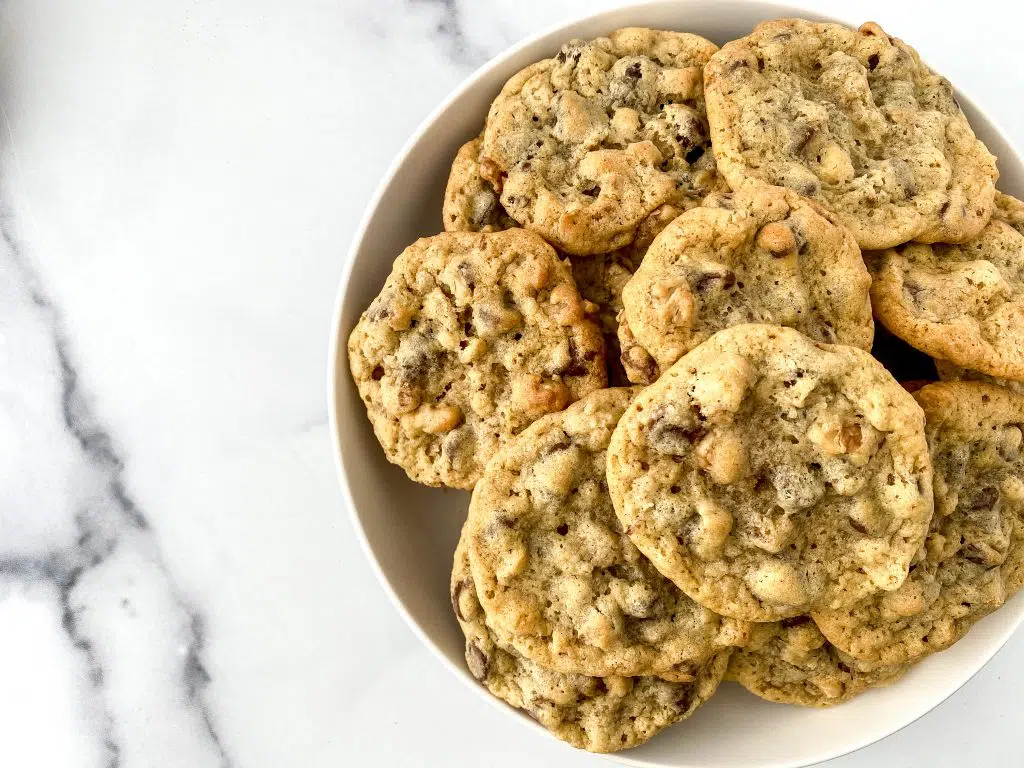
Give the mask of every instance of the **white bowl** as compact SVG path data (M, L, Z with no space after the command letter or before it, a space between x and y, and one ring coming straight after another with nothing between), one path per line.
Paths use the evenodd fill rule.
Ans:
M470 496L466 492L431 489L411 482L400 469L388 463L375 438L349 374L346 340L358 317L381 288L395 258L412 240L441 231L441 204L449 167L458 147L479 132L491 100L510 76L531 62L551 56L570 38L592 39L622 26L643 26L694 32L719 44L746 35L762 19L796 16L820 20L824 17L794 6L735 0L669 0L611 10L551 29L523 42L480 68L428 117L392 164L368 207L348 255L335 310L329 373L329 411L342 487L358 535L387 593L420 639L459 677L488 700L497 702L469 674L463 659L464 641L451 609L447 588L452 557ZM1024 595L1019 595L978 625L954 647L926 660L895 685L873 691L828 711L767 703L728 682L693 718L668 729L643 747L614 755L615 760L627 765L684 768L805 766L854 751L899 730L941 703L975 674L1005 642L1024 617ZM1001 130L965 97L957 95L975 130L1000 161L1001 189L1019 196L1024 188L1024 164ZM528 727L541 728L532 719L498 703ZM840 19L854 28L867 19Z

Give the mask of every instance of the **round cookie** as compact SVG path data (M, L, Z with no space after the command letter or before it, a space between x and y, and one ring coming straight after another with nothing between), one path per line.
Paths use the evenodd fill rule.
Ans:
M841 607L876 591L898 589L925 537L932 514L931 470L921 409L910 396L868 353L857 348L816 343L791 328L743 324L722 331L686 355L634 400L617 426L608 449L609 486L615 510L627 534L656 567L696 601L723 615L755 621L773 621L827 606Z
M593 317L604 335L609 382L617 386L626 386L629 382L621 362L618 338L618 316L622 309L621 291L642 260L647 249L656 236L680 213L679 209L667 204L659 207L642 222L632 243L610 253L568 257L577 287L583 299L594 304ZM460 148L449 177L443 213L445 231L499 231L519 226L508 215L490 184L483 179L479 155L481 141L478 137Z
M539 237L519 229L490 234L448 233L416 241L397 258L383 288L353 329L348 344L350 369L378 439L390 461L403 467L412 479L428 485L472 488L486 463L502 443L541 416L553 412L606 384L602 339L596 327L584 317L584 307L568 269Z
M1024 234L1002 218L1004 208L1000 208L981 232L968 242L957 245L911 243L871 255L868 262L874 278L871 288L871 296L876 318L895 334L929 355L991 376L1024 380Z
M690 34L628 27L589 42L574 40L564 45L556 57L533 64L510 79L491 106L485 126L481 163L484 177L490 182L510 216L560 249L572 255L607 253L631 243L644 219L664 203L685 207L696 204L707 192L725 188L710 151L702 85L702 69L718 47L703 38Z
M598 677L560 673L544 668L499 643L487 625L471 573L465 532L456 551L451 581L452 605L466 639L466 661L471 672L494 696L527 713L557 737L577 748L600 753L612 752L640 745L666 727L689 716L714 694L727 668L731 649L719 652L696 670L695 679L689 682L673 682L656 677Z
M692 680L696 668L724 648L743 641L748 624L724 618L695 603L658 572L622 532L607 491L606 470L608 441L619 419L637 389L611 389L595 392L561 412L538 420L504 447L488 466L473 492L467 526L473 574L491 629L501 642L542 666L562 672L595 675L658 675L681 681Z
M891 684L910 667L901 665L877 667L856 660L832 646L821 633L810 618L803 616L781 621L755 625L748 646L733 653L726 679L737 681L752 693L771 702L818 707L827 707L843 703L868 689Z
M975 135L955 99L950 83L927 68L913 48L885 33L876 23L866 23L856 31L837 24L782 19L760 23L749 36L729 43L713 56L704 72L708 115L718 168L734 190L747 183L787 186L827 206L853 233L862 249L882 249L911 240L961 242L979 233L991 214L997 171L994 158Z
M760 323L793 327L815 340L871 349L873 328L869 295L870 278L857 245L849 231L818 206L788 189L777 187L744 188L734 194L712 194L702 206L683 213L656 237L636 272L624 287L619 332L623 363L632 382L648 384L682 356L722 328L745 323Z
M926 415L926 429L934 471L935 512L929 535L906 582L894 592L869 597L843 610L819 610L812 615L823 633L836 646L859 659L876 664L904 664L954 645L977 621L1003 604L1008 593L1002 568L1010 552L1024 548L1024 454L1021 427L1024 422L1024 397L993 385L974 382L947 382L928 385L913 393Z
M967 369L945 360L935 359L934 363L939 379L943 381L980 381L1001 386L1019 393L1024 394L1024 381L1017 381L989 376L985 374Z

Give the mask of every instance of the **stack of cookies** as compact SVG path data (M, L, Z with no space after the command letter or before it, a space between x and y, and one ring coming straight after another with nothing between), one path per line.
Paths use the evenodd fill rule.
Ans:
M444 232L407 247L348 340L351 371L386 456L421 484L473 490L451 577L452 608L465 636L468 669L492 692L574 746L602 753L635 746L695 711L727 679L770 701L827 707L897 679L914 663L955 643L1024 583L1024 204L995 190L997 167L956 103L950 83L927 68L913 49L870 22L858 29L799 20L776 20L721 48L693 34L630 28L588 42L577 40L512 77L494 100L480 133L454 159L443 207Z

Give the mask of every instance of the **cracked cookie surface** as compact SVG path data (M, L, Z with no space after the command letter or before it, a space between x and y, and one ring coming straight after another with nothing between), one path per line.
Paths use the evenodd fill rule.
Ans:
M809 617L797 617L792 619L755 625L748 646L733 653L726 679L734 680L756 695L772 702L818 707L827 707L843 703L871 688L891 684L910 667L903 665L873 666L852 658L829 643Z
M629 379L636 383L650 383L682 356L722 328L745 323L763 323L793 327L815 340L871 349L873 326L869 296L870 278L852 234L821 207L787 189L776 187L745 188L735 193L710 195L702 206L683 213L658 235L623 291L619 331L622 361Z
M993 385L974 382L947 382L928 385L913 393L926 415L926 430L934 471L935 511L929 535L906 580L899 590L861 600L846 610L814 612L814 620L832 643L860 660L878 664L900 664L914 661L953 645L979 620L1000 606L1011 593L1006 584L1024 542L1024 455L1021 430L1024 423L1024 396ZM1003 567L1012 551L1014 556L1004 574Z
M991 214L997 172L994 158L975 136L954 97L950 83L924 66L915 50L870 22L854 30L835 24L784 19L760 23L749 36L726 44L711 60L705 71L707 107L717 165L733 189L748 183L787 186L831 209L850 229L863 249L882 249L911 240L961 242L979 233Z
M673 682L656 677L592 676L560 673L540 666L500 643L487 625L470 567L467 536L465 530L456 551L451 579L451 597L453 608L466 639L466 661L470 671L494 696L527 713L557 737L577 748L606 753L636 746L648 740L666 727L688 717L714 694L727 668L731 649L722 650L697 667L692 682Z
M390 461L403 467L412 479L428 485L472 488L486 463L502 444L541 416L558 410L606 384L603 342L595 325L585 318L583 304L568 269L539 237L521 229L487 234L447 233L416 241L397 258L380 294L375 298L350 335L348 347L351 372L378 439Z
M507 213L525 227L536 231L554 246L572 255L605 254L631 243L643 221L664 203L683 208L697 204L708 192L724 188L710 148L703 92L702 69L718 47L697 35L629 27L591 41L570 40L554 58L535 63L510 79L490 108L485 126L481 163L484 175L498 193Z
M681 681L692 679L697 668L713 655L744 640L748 623L724 618L695 603L655 569L622 531L608 495L606 472L608 441L622 413L638 390L622 388L597 391L559 413L540 419L508 444L489 464L473 493L467 526L473 573L491 630L501 641L537 663L560 672L599 675L658 675Z
M633 401L618 424L609 447L609 485L615 509L625 531L656 567L698 602L723 615L755 621L769 621L799 615L824 606L840 607L879 590L895 591L904 581L913 557L924 540L932 514L931 470L921 408L878 362L860 348L816 343L791 328L742 324L722 331L681 359Z
M1017 380L1024 379L1024 237L1011 209L1022 204L1012 199L1002 202L985 228L975 237L962 244L928 244L912 243L869 255L868 262L873 275L871 294L875 315L890 331L931 356L991 376Z

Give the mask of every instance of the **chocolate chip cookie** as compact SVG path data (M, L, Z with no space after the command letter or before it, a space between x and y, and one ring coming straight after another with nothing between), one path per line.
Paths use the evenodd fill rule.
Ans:
M655 566L693 599L720 614L755 621L769 621L799 615L824 606L841 607L879 590L894 591L904 582L913 557L923 543L932 514L932 472L925 438L923 412L910 395L866 352L853 347L816 343L791 328L742 324L722 331L681 359L634 400L615 429L608 451L609 486L615 509L626 533Z
M842 650L866 662L878 664L903 664L947 648L965 635L972 625L1002 604L1008 594L1002 567L1010 551L1021 549L1024 544L1024 456L1021 427L1024 422L1024 396L993 385L975 382L947 382L928 385L913 394L926 415L926 429L934 471L935 512L929 535L906 580L898 590L864 599L846 609L817 611L812 615L826 637Z
M854 30L835 24L784 19L760 23L748 37L728 43L713 57L704 71L707 108L717 165L733 189L749 183L786 186L827 206L853 233L862 249L883 249L911 240L927 242L963 242L977 235L992 213L995 182L998 176L995 160L974 134L955 99L949 82L926 67L915 50L870 22Z
M937 358L993 376L1017 380L1024 380L1024 235L1015 226L1003 219L1004 203L977 237L959 245L911 243L868 256L869 265L874 277L871 293L875 316L891 331L915 347Z
M417 241L397 257L390 277L351 333L348 348L351 371L378 438L389 460L403 467L412 479L428 485L472 488L487 461L506 440L543 415L560 410L586 394L606 386L602 338L595 325L584 317L584 306L568 269L538 236L520 229L486 234L447 233Z
M634 383L649 383L683 355L722 328L744 323L761 323L794 327L813 339L871 349L873 329L869 296L870 278L852 234L819 206L787 189L776 187L744 188L735 193L710 195L703 205L679 216L654 240L642 263L623 290L619 337L626 374Z
M608 442L618 420L637 389L607 389L590 395L561 412L538 420L502 449L487 467L473 493L467 527L473 573L491 630L501 641L542 666L562 672L595 675L658 675L682 682L694 679L695 669L724 648L743 641L748 624L724 618L695 603L658 572L621 530L608 494L606 472Z
M611 752L636 746L648 740L664 728L689 716L714 694L726 670L731 649L721 651L694 669L694 679L686 682L673 682L656 677L591 676L559 673L540 666L500 643L487 625L470 568L467 537L465 531L456 551L451 581L451 599L456 616L466 637L466 660L471 673L494 695L512 706L525 711L558 738L578 748L594 752Z
M888 685L902 675L909 667L905 665L873 666L857 660L838 650L828 642L809 617L803 616L781 621L755 625L748 646L733 653L726 679L734 680L756 695L772 702L819 707L825 707L840 704L873 687Z
M511 217L564 252L575 255L607 253L632 243L643 220L666 202L682 208L696 204L706 193L723 187L709 144L701 71L717 47L697 35L629 27L589 42L569 41L554 58L535 63L510 79L490 108L485 127L481 163L482 171Z

